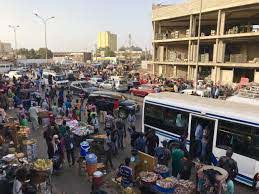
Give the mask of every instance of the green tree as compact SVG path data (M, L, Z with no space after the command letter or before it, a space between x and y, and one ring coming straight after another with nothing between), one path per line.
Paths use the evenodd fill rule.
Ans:
M28 49L24 48L19 48L21 49L18 49L17 53L18 55L22 55L26 57L27 58L29 54L29 53Z
M115 53L108 47L104 48L99 48L96 50L96 54L99 55L100 55L101 52L104 51L104 56L107 57L115 57Z
M17 53L19 55L23 55L28 59L45 59L46 55L45 57L45 50L47 49L43 48L39 48L38 50L31 49L29 50L25 48L22 48L18 50ZM48 50L48 58L52 58L53 56L53 54L51 50Z
M115 57L115 53L109 48L105 48L105 57Z
M28 52L28 56L27 59L38 59L38 57L36 51L34 49L30 49Z
M46 49L44 48L39 48L37 52L38 57L42 59L46 58ZM52 51L48 49L47 53L48 55L48 59L52 58L53 56L53 55Z

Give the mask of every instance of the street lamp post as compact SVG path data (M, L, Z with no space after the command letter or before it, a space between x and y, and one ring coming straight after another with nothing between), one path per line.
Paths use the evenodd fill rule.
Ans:
M55 18L54 16L46 18L41 17L41 16L36 13L34 13L34 15L41 19L44 25L44 30L45 34L44 32L45 36L45 51L46 65L48 62L48 55L47 40L47 22L50 20Z
M17 58L17 45L16 30L21 26L17 25L9 25L10 28L13 29L14 33L14 42L15 50L14 48L15 52L14 50L14 56L16 60Z
M197 87L198 75L198 71L199 55L200 44L201 30L201 24L202 10L203 0L200 0L200 5L199 16L198 31L197 47L196 60L195 76L195 92L197 92Z

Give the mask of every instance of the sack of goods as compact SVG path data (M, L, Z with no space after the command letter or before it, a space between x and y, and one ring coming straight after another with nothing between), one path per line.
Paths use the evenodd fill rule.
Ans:
M33 164L33 166L35 170L44 171L51 170L53 165L52 160L46 159L37 159Z

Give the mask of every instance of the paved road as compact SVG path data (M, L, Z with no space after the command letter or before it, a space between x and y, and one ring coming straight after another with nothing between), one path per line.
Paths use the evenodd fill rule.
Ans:
M53 178L53 185L54 189L53 190L55 194L61 194L62 192L66 192L66 194L86 194L90 193L91 187L91 185L87 177L83 177L78 175L78 170L76 166L71 168L66 164L65 165L63 171L58 175L54 175ZM43 131L42 130L38 130L38 131L32 133L32 136L38 140L38 147L39 157L46 158L47 156L46 149L46 145L44 140L42 136ZM128 134L126 141L125 139L126 147L124 150L119 151L119 155L113 158L113 161L115 165L115 167L117 167L123 162L124 158L130 155L130 142ZM248 194L253 193L249 188L243 185L236 184L235 193L240 194ZM141 115L142 111L142 101L143 99L139 97L133 97L134 99L138 101L141 106L141 112L137 115L137 119L136 126L137 130L141 130L141 125L142 119ZM117 193L113 190L111 189L107 192L110 194L114 194ZM128 94L123 94L126 96L130 98L132 98L132 96Z

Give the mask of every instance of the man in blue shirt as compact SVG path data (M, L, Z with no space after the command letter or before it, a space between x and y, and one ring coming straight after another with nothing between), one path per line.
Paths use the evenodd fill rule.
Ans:
M67 99L64 105L65 105L66 115L67 116L68 116L69 110L69 108L70 110L72 106L70 101L71 100Z
M145 143L144 134L142 133L140 133L138 138L136 140L134 144L134 148L139 151L144 152L145 152Z
M117 176L120 177L121 177L121 185L125 188L129 187L131 185L133 177L133 172L132 168L129 167L130 163L130 158L126 158L125 160L125 164L120 165Z

